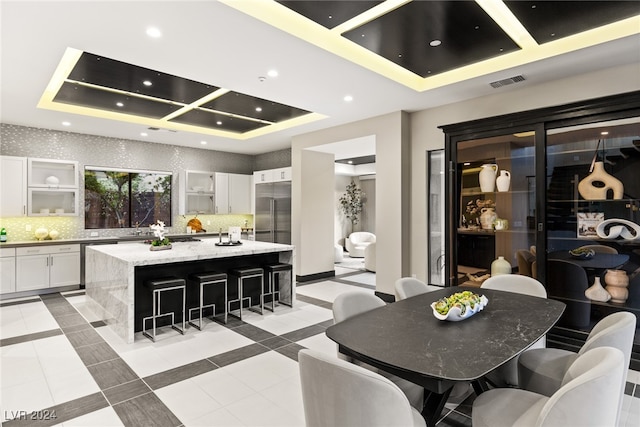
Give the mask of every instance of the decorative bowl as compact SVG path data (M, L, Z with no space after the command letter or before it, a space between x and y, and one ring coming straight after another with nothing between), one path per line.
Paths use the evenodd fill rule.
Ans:
M49 185L58 185L59 183L59 178L55 176L51 175L53 176L49 176L45 179L45 183Z
M483 295L482 295L479 302L475 304L472 309L470 305L466 304L463 306L464 308L456 306L450 307L447 313L443 314L439 313L436 309L436 302L432 303L431 306L433 313L434 317L440 320L455 321L460 321L468 318L472 316L482 310L488 303L488 299Z
M595 256L595 251L593 249L587 248L582 248L580 247L569 251L570 255L575 258L578 259L589 259Z

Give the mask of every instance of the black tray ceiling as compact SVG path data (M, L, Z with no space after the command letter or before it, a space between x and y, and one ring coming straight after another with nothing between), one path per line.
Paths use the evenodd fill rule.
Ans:
M219 87L179 77L86 52L83 52L65 81L53 98L53 103L61 103L133 116L191 125L206 129L240 134L309 114L308 111L237 92L223 90ZM219 94L212 99L213 93L220 90ZM145 81L152 83L145 85Z
M423 77L457 68L520 49L515 43L482 9L477 3L466 1L413 1L342 35L348 39ZM440 40L442 44L436 47L429 46L432 40Z
M312 1L306 0L294 0L292 1L278 1L278 2L302 15L323 26L330 29L347 21L352 18L383 2L381 1L360 1L342 0L338 1L330 0L316 0Z
M356 27L346 29L341 36L422 77L431 76L519 50L521 49L475 1L467 0L441 1L414 0L406 3ZM598 27L640 14L640 1L635 0L621 1L511 1L504 2L537 43L541 44ZM381 2L357 1L277 1L282 5L329 29L355 17ZM443 43L436 48L429 45L432 40L439 40Z
M504 2L539 44L541 44L595 28L640 14L640 0L612 1L516 1L508 0Z

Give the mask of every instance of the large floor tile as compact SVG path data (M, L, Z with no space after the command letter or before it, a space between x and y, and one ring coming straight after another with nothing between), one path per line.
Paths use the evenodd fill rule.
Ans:
M26 411L27 414L53 406L55 404L46 381L43 377L35 380L20 382L22 383L8 387L3 387L1 391L2 401L2 421L19 417Z
M352 291L374 293L374 289L363 288L328 280L308 285L300 286L296 288L296 292L299 294L311 297L330 302L334 301L337 295L345 292Z
M261 391L280 382L285 379L290 378L298 374L298 366L296 362L276 352L271 351L233 364L225 368L225 372L239 380L256 391Z
M190 420L199 418L207 413L222 407L223 406L203 390L195 385L192 380L187 380L156 390L155 393L170 410L184 423Z
M2 307L0 311L0 337L1 339L50 330L59 328L59 326L42 301L6 306Z
M333 341L328 338L325 333L321 333L305 339L296 342L306 348L312 349L326 354L332 356L337 356L337 344Z
M260 394L283 410L291 413L301 419L304 419L304 409L301 391L301 384L298 376L287 379L263 390Z
M256 393L256 391L226 372L227 368L221 368L192 378L191 383L195 384L218 402L225 406L236 402Z
M196 419L188 420L184 422L185 427L240 427L245 426L239 419L234 416L226 408L222 408L215 411L210 412Z
M260 394L255 394L224 408L242 422L245 426L267 426L290 427L303 427L305 424L304 419L293 413L284 410ZM251 407L251 411L246 409Z

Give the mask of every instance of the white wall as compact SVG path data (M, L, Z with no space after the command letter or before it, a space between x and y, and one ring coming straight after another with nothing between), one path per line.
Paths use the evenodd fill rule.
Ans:
M333 271L334 267L334 220L335 208L334 199L335 189L334 155L306 150L293 150L292 156L292 242L296 249L296 275L303 276Z
M411 115L411 202L411 272L422 280L426 280L427 264L427 239L426 232L427 222L426 151L435 149L444 148L444 135L438 126L568 103L611 95L640 90L640 64L632 64L536 85L530 84L519 89L502 92L498 89L494 95L421 111Z
M327 272L325 263L319 259L319 253L328 253L333 260L333 236L334 216L333 211L323 219L315 215L317 222L310 222L307 218L299 216L303 208L297 206L308 192L304 179L318 166L307 164L312 159L302 154L306 148L342 141L366 135L376 135L376 219L377 251L377 290L392 295L395 280L407 272L409 259L408 253L409 243L409 192L399 191L404 188L409 188L409 150L408 113L396 112L390 114L311 133L297 136L292 139L292 167L293 173L292 196L294 226L292 230L298 264L305 269L299 269L297 274L302 275ZM302 240L304 236L311 233L308 228L328 230L329 241L321 246L319 241L314 248L307 247ZM329 208L334 209L332 197L326 197L325 202ZM326 183L332 195L335 184L333 179ZM296 180L300 180L299 185L295 185Z

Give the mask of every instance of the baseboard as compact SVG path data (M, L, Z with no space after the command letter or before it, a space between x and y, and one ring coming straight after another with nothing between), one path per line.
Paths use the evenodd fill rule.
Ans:
M317 280L331 277L335 277L335 271L333 270L331 271L330 271L318 273L307 275L302 276L300 275L296 275L296 281L299 282L304 282Z
M377 291L375 291L375 295L382 299L384 301L388 303L396 302L395 301L395 296L393 295Z

